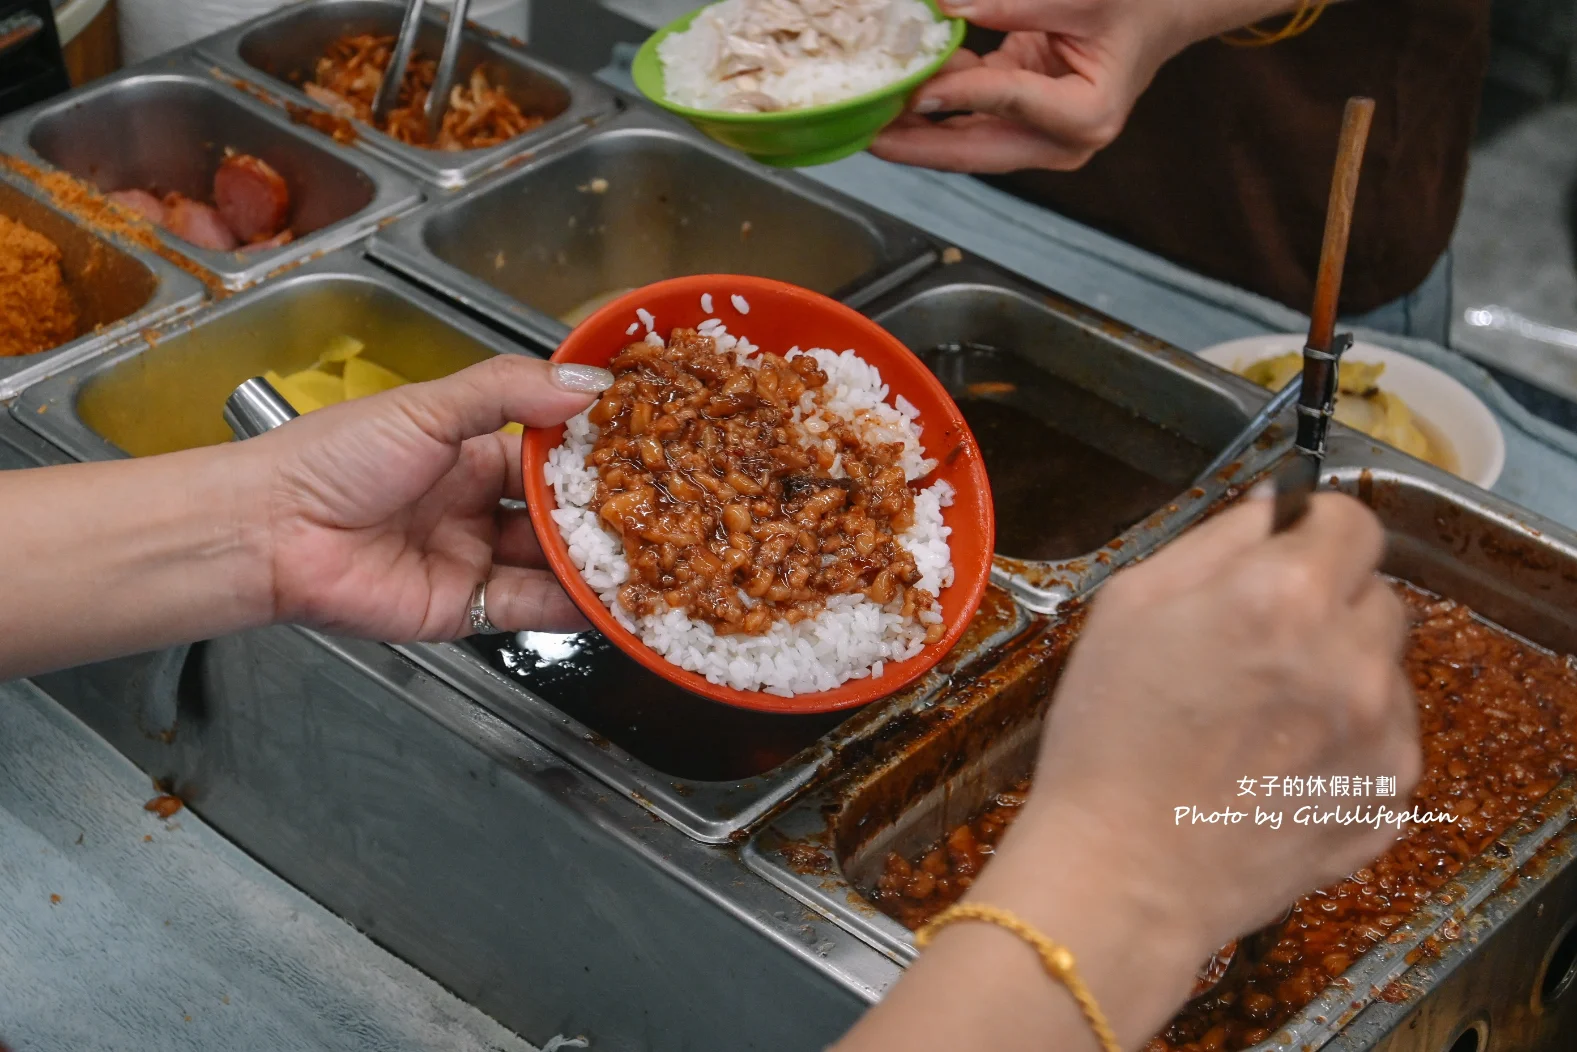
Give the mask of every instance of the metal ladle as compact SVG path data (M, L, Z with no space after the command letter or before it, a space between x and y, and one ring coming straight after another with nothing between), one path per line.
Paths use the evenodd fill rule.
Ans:
M299 415L284 397L263 377L253 377L240 384L226 401L223 408L223 418L238 439L253 438L287 422Z
M1360 174L1375 107L1373 99L1357 97L1346 103L1329 201L1307 343L1304 349L1301 388L1297 406L1298 424L1293 457L1277 470L1275 528L1278 532L1295 524L1306 511L1308 499L1317 485L1338 390L1340 356L1353 344L1352 334L1335 334L1336 317Z
M428 143L435 142L441 125L455 71L470 0L453 0L442 51L436 68L435 79L424 105L424 116ZM392 55L373 103L372 114L374 127L383 124L389 111L397 101L412 56L424 13L425 0L408 0Z
M1336 314L1363 156L1374 112L1374 100L1360 97L1347 101L1329 202L1302 372L1286 383L1198 474L1193 485L1202 489L1218 473L1242 457L1266 432L1274 420L1296 401L1298 427L1293 448L1297 454L1278 467L1274 474L1277 491L1274 529L1279 532L1295 524L1306 511L1308 498L1316 488L1337 393L1339 357L1352 345L1352 334L1335 334Z
M1310 496L1317 487L1338 388L1339 360L1352 341L1351 334L1335 334L1336 314L1359 177L1374 110L1374 101L1362 97L1350 99L1346 105L1329 201L1308 338L1303 354L1303 373L1289 381L1200 475L1203 481L1248 451L1280 413L1296 399L1297 429L1292 452L1272 473L1276 488L1272 532L1288 530L1305 515ZM1252 968L1276 942L1281 928L1291 914L1290 907L1280 920L1234 941L1215 955L1200 975L1191 1001L1202 1001Z
M1205 489L1215 476L1242 458L1269 428L1275 419L1298 399L1302 386L1302 377L1301 373L1289 380L1196 476L1192 484L1193 488Z

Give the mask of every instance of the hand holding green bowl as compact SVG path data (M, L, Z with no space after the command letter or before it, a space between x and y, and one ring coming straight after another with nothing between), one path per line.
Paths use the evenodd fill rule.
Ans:
M692 109L669 100L657 47L669 36L686 30L705 7L693 11L658 31L642 45L633 63L632 74L637 88L651 101L682 118L713 139L767 164L782 167L798 167L828 163L867 149L880 131L902 113L913 90L935 75L962 42L967 25L962 19L945 19L933 0L924 0L939 20L951 23L951 37L939 53L922 68L883 87L840 102L805 108L753 113Z

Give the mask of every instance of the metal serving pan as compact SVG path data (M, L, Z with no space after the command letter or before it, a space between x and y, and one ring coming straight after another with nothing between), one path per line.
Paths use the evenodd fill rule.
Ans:
M226 288L240 289L287 265L361 238L381 221L421 202L418 186L375 159L295 127L276 110L204 76L189 62L172 60L139 67L93 83L87 88L22 112L0 125L0 151L39 165L62 169L105 192L130 188L174 191L211 203L212 176L227 148L255 155L273 166L289 184L295 240L281 248L248 252L225 252L203 249L161 230L160 237L167 246L214 274Z
M550 66L524 53L518 44L474 24L467 27L458 59L455 84L464 84L476 67L485 65L494 84L504 88L525 112L552 115L542 126L491 148L460 151L426 150L408 145L357 121L353 126L357 144L376 152L432 184L447 189L463 186L514 158L528 156L550 144L576 134L617 110L614 93L591 79ZM196 44L199 54L233 76L256 85L297 112L328 113L299 88L312 78L316 62L331 43L344 36L363 33L396 34L404 8L398 0L310 0L290 5ZM425 15L416 48L434 58L440 53L446 21L434 12Z
M745 849L752 868L901 963L916 956L911 932L867 903L860 891L873 886L888 851L913 855L979 810L985 800L1030 772L1042 715L1077 620L1077 612L1049 627L1030 645L1007 655L970 690L941 701L968 711L881 765L803 799L768 826ZM1502 627L1557 653L1577 653L1577 534L1344 429L1333 439L1326 484L1362 499L1382 518L1390 540L1384 571L1465 603ZM1567 778L1496 843L1256 1050L1321 1047L1412 966L1424 941L1484 902L1577 816L1577 780Z
M928 734L909 741L904 748L797 802L747 844L744 854L752 869L865 940L896 961L905 964L917 955L911 932L864 899L862 890L874 886L888 851L913 856L982 809L987 800L1030 772L1044 712L1076 632L1079 619L1075 612L1039 627L1033 636L1004 656L991 670L936 700L951 718L934 722Z
M1049 612L1069 598L1092 589L1111 572L1194 518L1275 451L1269 445L1201 488L1190 490L1193 479L1263 403L1265 392L1192 356L1090 310L1057 298L980 261L940 267L866 309L875 319L925 360L958 400L984 453L997 511L997 553L992 577L1033 610Z
M62 273L76 303L82 334L58 347L31 355L0 358L0 401L9 400L29 384L67 368L101 350L125 334L200 303L205 296L202 284L155 254L93 230L34 195L36 191L0 173L0 213L50 238L62 250Z
M1471 1052L1492 1049L1525 1052L1568 1052L1577 1024L1577 864L1577 826L1569 826L1484 904L1433 940L1415 966L1347 1024L1325 1047L1325 1052Z
M733 713L670 689L648 674L630 680L622 654L606 646L554 680L512 675L500 655L518 652L510 637L483 637L459 643L406 645L398 650L610 785L703 842L739 840L747 829L847 758L870 751L923 719L930 700L954 677L968 674L1026 628L1031 618L1001 591L994 591L955 652L912 689L855 714L799 718ZM271 368L284 372L309 365L331 338L344 334L364 340L369 357L413 380L432 378L496 354L524 350L349 253L338 253L238 295L175 325L148 332L98 358L26 390L13 408L14 418L77 460L95 460L162 453L230 440L220 408L238 382Z
M453 644L397 647L412 660L696 840L709 843L738 842L765 817L822 779L882 750L934 720L933 701L950 683L970 677L993 660L1004 644L1026 631L1031 618L1003 592L992 589L959 645L934 669L906 691L852 713L795 717L730 710L683 692L643 670L592 632L582 637L551 637L562 650L528 654L496 636ZM565 662L560 669L542 668L545 659Z
M413 381L436 378L499 353L524 353L523 348L466 319L352 253L340 251L163 327L143 332L96 359L80 363L24 391L12 408L17 419L79 461L157 454L229 441L232 435L220 416L224 401L238 384L271 368L285 373L310 366L331 338L348 334L366 342L368 357Z
M632 110L566 147L455 199L436 202L378 232L371 254L512 329L553 347L570 331L563 318L615 293L677 275L744 272L793 282L859 306L924 268L934 257L933 247L919 232L806 179L758 165L659 115Z

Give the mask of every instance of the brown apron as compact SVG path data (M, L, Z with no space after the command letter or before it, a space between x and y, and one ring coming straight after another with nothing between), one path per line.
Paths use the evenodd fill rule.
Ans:
M1352 94L1370 95L1379 103L1359 193L1341 306L1347 314L1367 312L1420 286L1448 245L1460 205L1488 47L1489 0L1353 0L1329 7L1317 24L1301 37L1264 48L1240 49L1212 40L1193 45L1162 68L1117 140L1077 173L1026 171L989 180L1005 189L1194 269L1302 310L1310 302L1343 103Z

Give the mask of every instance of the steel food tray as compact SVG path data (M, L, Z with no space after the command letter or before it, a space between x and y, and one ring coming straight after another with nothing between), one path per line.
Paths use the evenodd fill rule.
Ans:
M749 764L754 755L770 758L736 777L696 777L675 771L675 750L648 733L619 740L622 721L663 721L665 713L639 712L629 697L605 697L600 707L572 695L585 689L628 695L642 688L634 685L621 692L604 683L580 685L571 680L539 693L501 673L484 659L476 642L396 647L417 664L698 841L721 844L740 841L767 816L820 781L865 758L878 754L936 719L935 699L951 683L968 679L991 663L1004 645L1027 630L1032 619L1001 590L989 590L981 609L957 646L930 672L904 691L850 714L811 717L735 712L692 697L645 674L681 730L697 719L724 726L691 731L703 748L729 753L722 761ZM595 728L572 714L579 712L600 724Z
M453 199L435 202L380 231L370 247L375 257L529 338L555 347L570 330L563 318L624 290L674 276L710 273L748 273L793 282L858 307L922 270L936 258L933 244L915 229L801 177L756 164L663 116L632 110L565 146Z
M0 172L0 213L50 238L62 251L62 273L78 307L79 323L88 327L81 335L54 348L31 355L0 358L0 403L14 398L24 387L65 369L106 348L128 332L151 325L204 301L204 285L153 252L94 229L45 201L37 187Z
M985 457L997 510L997 551L992 578L1034 611L1051 612L1068 599L1088 592L1113 572L1181 528L1278 454L1279 429L1242 460L1195 489L1193 478L1264 403L1264 390L1099 313L1066 301L980 261L970 259L935 269L866 308L872 317L928 362L961 405Z
M142 333L96 358L25 390L13 408L13 418L76 460L97 460L162 453L230 440L219 410L240 381L271 368L284 372L311 364L329 338L346 333L366 342L368 356L415 381L442 374L497 353L527 353L526 349L464 317L352 253L342 251L167 326ZM740 839L748 828L835 768L924 722L931 700L952 678L967 676L1027 627L1031 617L1001 591L992 591L966 637L947 659L912 688L881 703L807 727L791 718L763 716L727 740L735 747L791 754L744 777L710 781L659 768L642 758L648 749L620 747L618 726L590 726L573 715L586 709L574 682L544 698L490 667L486 653L506 640L493 636L451 644L406 644L397 650L699 841L722 842Z
M524 348L461 315L349 251L340 251L163 326L141 332L91 360L80 362L25 390L12 407L15 418L78 461L157 454L229 441L232 436L221 415L222 405L238 383L272 368L285 373L310 366L330 338L349 334L366 342L368 357L414 381L434 378L500 353L530 353Z
M0 125L0 150L39 167L61 169L104 192L132 188L177 191L200 201L211 201L211 177L227 147L258 156L275 168L290 186L292 226L305 232L283 247L251 252L206 250L159 229L163 244L216 276L224 288L237 289L253 284L279 269L361 238L380 222L415 206L422 199L418 186L378 160L293 125L279 111L202 75L200 67L176 58L154 62L93 82L90 86L16 114Z
M427 150L407 145L360 122L346 122L354 129L355 143L382 156L429 183L446 190L463 186L516 158L528 157L548 146L580 133L617 110L616 95L596 81L555 67L526 54L518 44L473 23L466 28L456 68L456 84L464 84L473 69L486 63L494 83L506 89L525 111L553 114L543 125L491 148L456 151ZM299 89L311 77L316 61L333 41L345 35L371 32L392 36L397 32L404 9L399 0L312 0L292 4L197 43L195 52L230 77L252 85L296 114L330 112ZM424 17L416 47L434 58L440 51L447 20L430 10Z
M1031 772L1044 708L1079 620L1077 603L1027 645L1007 655L970 691L938 701L968 710L966 718L942 726L885 763L806 796L760 832L744 849L751 868L902 964L916 957L912 933L864 899L890 850L912 856L979 810L992 795ZM1387 529L1389 544L1383 571L1461 602L1516 635L1558 653L1577 654L1577 534L1343 428L1333 434L1324 485L1353 495L1374 509ZM1421 947L1450 923L1460 923L1577 817L1577 778L1568 776L1505 834L1255 1050L1319 1049L1414 965ZM1147 550L1153 551L1170 538L1156 538Z
M863 889L873 886L887 851L913 856L981 809L993 795L1031 771L1041 720L1076 633L1078 615L1065 609L1063 616L1040 626L1032 637L1006 655L985 674L937 699L952 717L936 723L929 734L906 743L906 747L805 798L777 818L745 846L744 855L753 870L838 923L895 961L906 963L917 956L911 932L863 898Z

